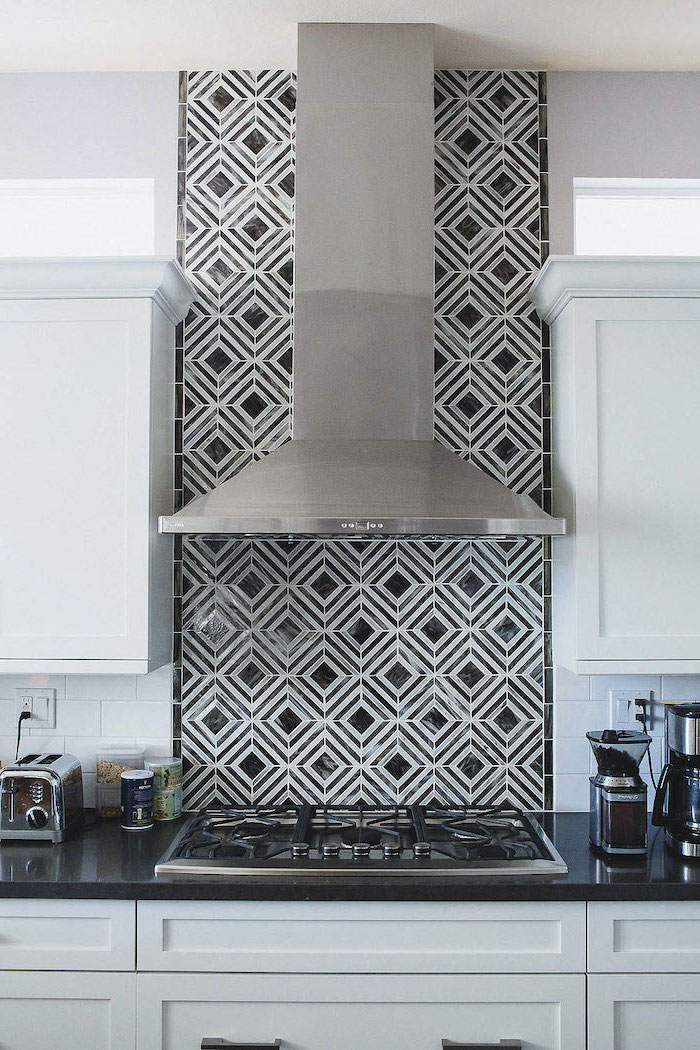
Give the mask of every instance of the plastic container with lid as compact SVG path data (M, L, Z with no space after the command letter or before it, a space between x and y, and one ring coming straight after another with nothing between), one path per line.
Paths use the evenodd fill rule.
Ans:
M96 753L96 812L98 817L119 817L121 813L121 787L120 780L122 772L132 769L144 769L144 749L124 746L120 747L98 749Z

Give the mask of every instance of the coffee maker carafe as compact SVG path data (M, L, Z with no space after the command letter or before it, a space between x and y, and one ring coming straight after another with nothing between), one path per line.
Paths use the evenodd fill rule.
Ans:
M663 769L655 797L652 820L654 825L663 826L667 845L682 856L692 858L700 858L700 704L687 703L667 705L665 712L666 763Z
M645 853L647 848L647 788L639 773L639 766L651 742L651 737L643 732L609 729L586 733L598 765L596 776L590 778L590 844L610 855L636 855Z

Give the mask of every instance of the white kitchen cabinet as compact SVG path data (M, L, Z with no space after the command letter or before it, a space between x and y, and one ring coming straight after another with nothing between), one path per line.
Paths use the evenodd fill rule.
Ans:
M700 416L697 405L700 382L700 259L552 257L545 263L531 294L539 313L552 327L553 513L567 519L568 536L552 540L554 661L579 673L700 673L700 604L697 599L697 583L700 578L700 487L695 466L700 439Z
M118 970L129 971L134 969L136 932L136 904L131 901L14 899L0 900L0 970ZM0 974L0 988L5 977Z
M135 974L33 972L4 972L0 977L0 1049L5 1050L135 1050Z
M585 1050L585 978L581 975L496 976L408 975L296 975L138 974L138 1050L198 1050L205 1036L248 1044L282 1041L282 1047L297 1050L441 1050L443 1039L468 1043L499 1043L501 1039L521 1040L526 1050Z
M455 902L450 904L427 902L212 902L149 901L138 903L138 970L230 972L498 973L581 972L585 971L585 904L578 902Z
M662 1050L666 1047L696 1049L700 1044L700 974L643 974L613 975L592 975L588 980L588 1021L589 1029L588 1050Z
M700 902L688 901L633 902L593 902L588 905L588 971L593 972L657 972L700 973Z
M168 259L132 259L0 260L0 492L0 673L145 673L169 660L171 652L171 539L157 533L157 517L172 510L174 391L174 325L187 313L192 291L178 265Z

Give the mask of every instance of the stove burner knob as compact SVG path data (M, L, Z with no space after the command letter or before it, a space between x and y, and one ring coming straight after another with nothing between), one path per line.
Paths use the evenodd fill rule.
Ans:
M431 853L431 845L427 842L416 842L413 846L413 851L414 857L419 858L429 857Z
M352 852L354 857L360 857L358 858L368 857L370 854L371 847L369 843L361 841L352 844Z
M293 842L291 848L292 856L297 857L308 857L310 848L307 842Z
M327 843L322 846L321 852L324 857L335 857L339 856L340 852L340 845L337 843Z
M399 856L401 852L401 848L398 842L389 842L384 844L383 849L384 858L391 858Z

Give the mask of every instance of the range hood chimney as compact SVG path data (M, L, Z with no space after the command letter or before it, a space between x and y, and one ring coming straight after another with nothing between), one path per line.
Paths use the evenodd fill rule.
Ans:
M309 534L551 535L564 533L564 521L545 514L529 497L514 493L433 440L434 141L432 24L313 24L299 25L296 138L295 277L293 440L175 514L160 519L161 531L170 533Z

